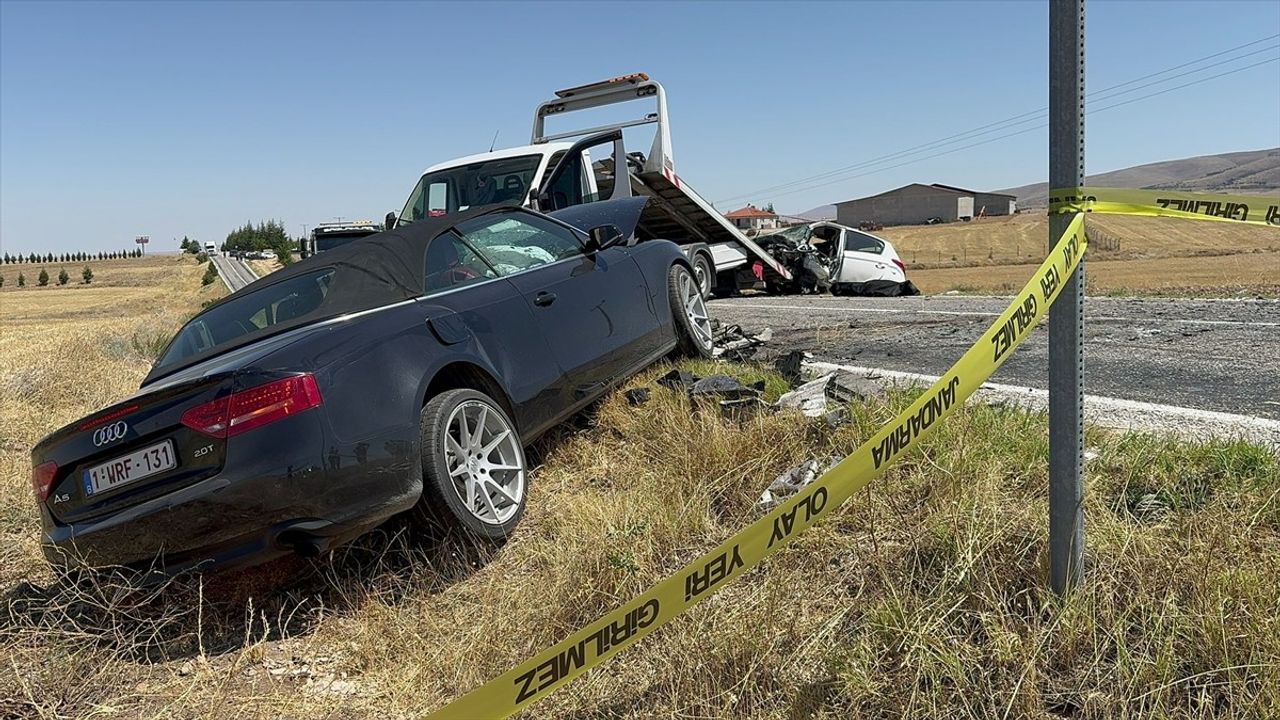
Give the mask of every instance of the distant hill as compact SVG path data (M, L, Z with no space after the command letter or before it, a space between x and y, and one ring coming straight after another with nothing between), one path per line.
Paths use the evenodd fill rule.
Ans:
M1214 192L1251 194L1260 193L1273 193L1280 189L1280 147L1261 150L1210 155L1159 162L1088 176L1086 185L1103 187L1195 190ZM1046 207L1048 202L1047 183L1042 182L997 191L1017 195L1019 208Z

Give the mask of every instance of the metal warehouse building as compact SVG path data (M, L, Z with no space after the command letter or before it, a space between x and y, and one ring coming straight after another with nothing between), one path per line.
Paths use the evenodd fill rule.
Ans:
M923 224L935 219L944 222L970 219L977 215L1008 215L1016 212L1016 198L1011 195L973 191L961 188L936 184L929 185L914 183L878 195L836 203L837 223L856 227L864 221L888 225Z

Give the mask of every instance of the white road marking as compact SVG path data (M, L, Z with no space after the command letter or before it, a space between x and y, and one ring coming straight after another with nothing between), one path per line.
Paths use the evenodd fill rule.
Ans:
M1084 411L1087 421L1099 426L1146 432L1171 432L1196 439L1215 437L1231 439L1242 438L1268 446L1280 453L1280 421L1257 417L1086 394L1084 398ZM1014 404L1033 411L1046 411L1048 406L1048 391L1044 389L988 382L983 384L971 399L980 402ZM867 367L812 361L805 361L805 367L823 373L845 370L869 379L885 380L887 384L930 385L938 380L939 376Z
M715 308L744 308L790 310L846 314L853 313L877 313L922 314L955 316L998 317L1000 313L981 311L959 311L920 309L837 307L783 305L768 303L735 302L712 303ZM1158 322L1211 325L1267 327L1280 327L1280 322L1242 321L1172 318L1166 318L1154 315L1140 318L1134 317L1086 315L1086 320L1120 322Z

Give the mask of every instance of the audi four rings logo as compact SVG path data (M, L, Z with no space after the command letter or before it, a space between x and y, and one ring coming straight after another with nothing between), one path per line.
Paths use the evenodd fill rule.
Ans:
M96 429L93 434L93 442L95 446L101 446L123 439L128 429L127 423L121 421Z

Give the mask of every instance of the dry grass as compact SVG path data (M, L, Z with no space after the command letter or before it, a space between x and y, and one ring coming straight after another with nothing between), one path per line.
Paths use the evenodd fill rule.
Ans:
M1048 244L1048 217L1040 212L936 225L890 227L875 233L892 242L904 261L912 268L921 268L1016 264L1042 259ZM1280 233L1275 228L1167 218L1105 215L1090 215L1087 226L1095 238L1090 250L1092 258L1109 260L1207 256L1261 252L1280 252Z
M1095 255L1091 245L1086 264L1087 292L1098 295L1130 294L1219 297L1248 296L1280 297L1280 251L1210 257L1176 257L1130 260L1107 260L1105 255ZM922 269L909 268L909 277L925 293L933 294L948 291L1010 293L1020 288L1037 267L1033 264Z
M273 259L269 260L249 260L245 262L251 267L258 277L262 277L275 271L282 268L282 264L278 260Z
M1274 456L1241 442L1192 445L1158 438L1091 433L1088 585L1063 604L1044 589L1046 434L1043 416L975 406L961 412L887 475L797 542L685 616L525 714L551 718L1148 717L1242 718L1280 716L1280 466ZM58 293L4 294L0 468L0 584L8 605L0 619L0 715L178 718L227 714L243 718L416 717L506 669L676 569L756 517L755 498L774 475L808 457L845 454L910 400L904 392L853 406L854 423L838 430L788 414L759 416L740 425L692 408L682 395L657 387L648 405L630 408L619 393L601 403L593 423L563 429L537 447L530 510L515 538L496 553L454 540L411 539L397 523L310 570L288 563L199 583L189 578L150 596L111 583L57 583L39 558L25 451L42 433L131 391L147 367L118 341L193 308L200 269L184 263L147 302L123 288L119 304L90 306L83 317L34 322ZM151 316L157 294L166 302L164 316ZM777 394L779 379L753 369ZM659 368L631 384L651 384ZM24 323L14 343L12 320Z

